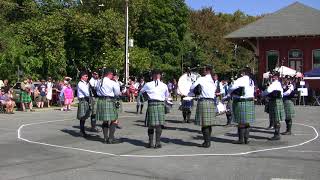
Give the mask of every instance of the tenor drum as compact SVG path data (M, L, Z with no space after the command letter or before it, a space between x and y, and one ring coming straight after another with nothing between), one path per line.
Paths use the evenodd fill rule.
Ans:
M193 72L189 73L186 73L182 75L179 79L178 84L178 94L182 96L188 96L188 95L190 91L190 89L193 83L200 77L201 77L200 74Z

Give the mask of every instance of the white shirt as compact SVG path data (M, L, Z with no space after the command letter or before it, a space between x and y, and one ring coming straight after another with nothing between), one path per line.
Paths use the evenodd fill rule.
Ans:
M294 87L291 83L290 85L289 83L287 91L283 92L283 96L288 96L294 91Z
M241 77L234 81L234 84L230 87L229 91L229 95L230 94L235 90L240 87L244 87L244 95L239 97L240 96L235 96L233 97L240 98L253 98L254 96L254 90L255 88L253 80L248 77L250 76L246 76L246 75L242 77Z
M89 82L89 85L90 83L91 87L96 88L96 87L98 83L99 79L96 79L92 77Z
M193 83L190 89L190 93L193 92L194 88L198 85L200 85L202 90L200 96L198 97L203 98L210 98L214 99L215 97L215 93L217 88L216 85L213 80L210 74L207 75L203 77L199 77L195 83Z
M112 97L119 96L120 94L120 87L118 83L114 81L109 79L108 77L105 77L101 80L100 80L96 87L98 97L99 96L107 96Z
M281 83L277 80L276 80L272 82L269 86L262 94L264 96L265 96L273 92L273 91L277 91L276 90L281 92L281 96L283 97L283 89Z
M80 81L77 86L77 97L80 98L88 97L90 96L89 87L89 83L82 81Z
M159 80L154 80L156 81L153 81L146 83L140 91L140 93L142 93L146 92L151 100L165 101L169 96L168 86ZM159 85L156 85L157 84Z

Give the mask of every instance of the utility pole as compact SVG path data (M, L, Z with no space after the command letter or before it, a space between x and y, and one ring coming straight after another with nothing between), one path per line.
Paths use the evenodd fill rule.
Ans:
M126 85L128 83L129 75L129 39L128 37L129 33L128 35L129 27L129 10L128 6L129 0L125 0L125 15L126 13L125 18L125 65L124 69L125 74L124 76L125 80L124 81Z

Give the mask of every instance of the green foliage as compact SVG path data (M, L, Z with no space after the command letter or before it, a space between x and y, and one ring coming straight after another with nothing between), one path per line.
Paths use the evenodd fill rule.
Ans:
M44 0L40 1L26 0L0 0L0 79L5 78L17 81L17 68L23 71L23 76L31 76L36 79L45 78L49 76L59 79L66 75L76 77L79 70L100 68L104 66L117 69L121 76L124 68L125 28L125 7L125 0L82 0L82 5L72 0L63 1L57 0ZM129 36L135 40L134 48L130 48L130 74L138 76L144 74L154 68L162 69L165 73L165 79L178 78L182 73L182 67L190 67L195 69L199 66L206 64L213 64L217 72L224 74L234 72L245 65L256 66L252 61L253 55L247 49L240 47L234 52L233 44L223 38L226 34L253 21L257 18L248 16L239 11L232 14L215 13L210 7L197 11L190 10L183 0L129 0Z

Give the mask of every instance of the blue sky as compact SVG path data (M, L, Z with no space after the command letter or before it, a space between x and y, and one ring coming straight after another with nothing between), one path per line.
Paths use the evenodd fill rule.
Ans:
M320 10L320 0L185 0L188 5L193 9L200 9L203 7L212 7L216 11L214 12L232 13L238 10L242 10L245 14L254 15L258 15L275 12L276 11L297 1L312 7Z

